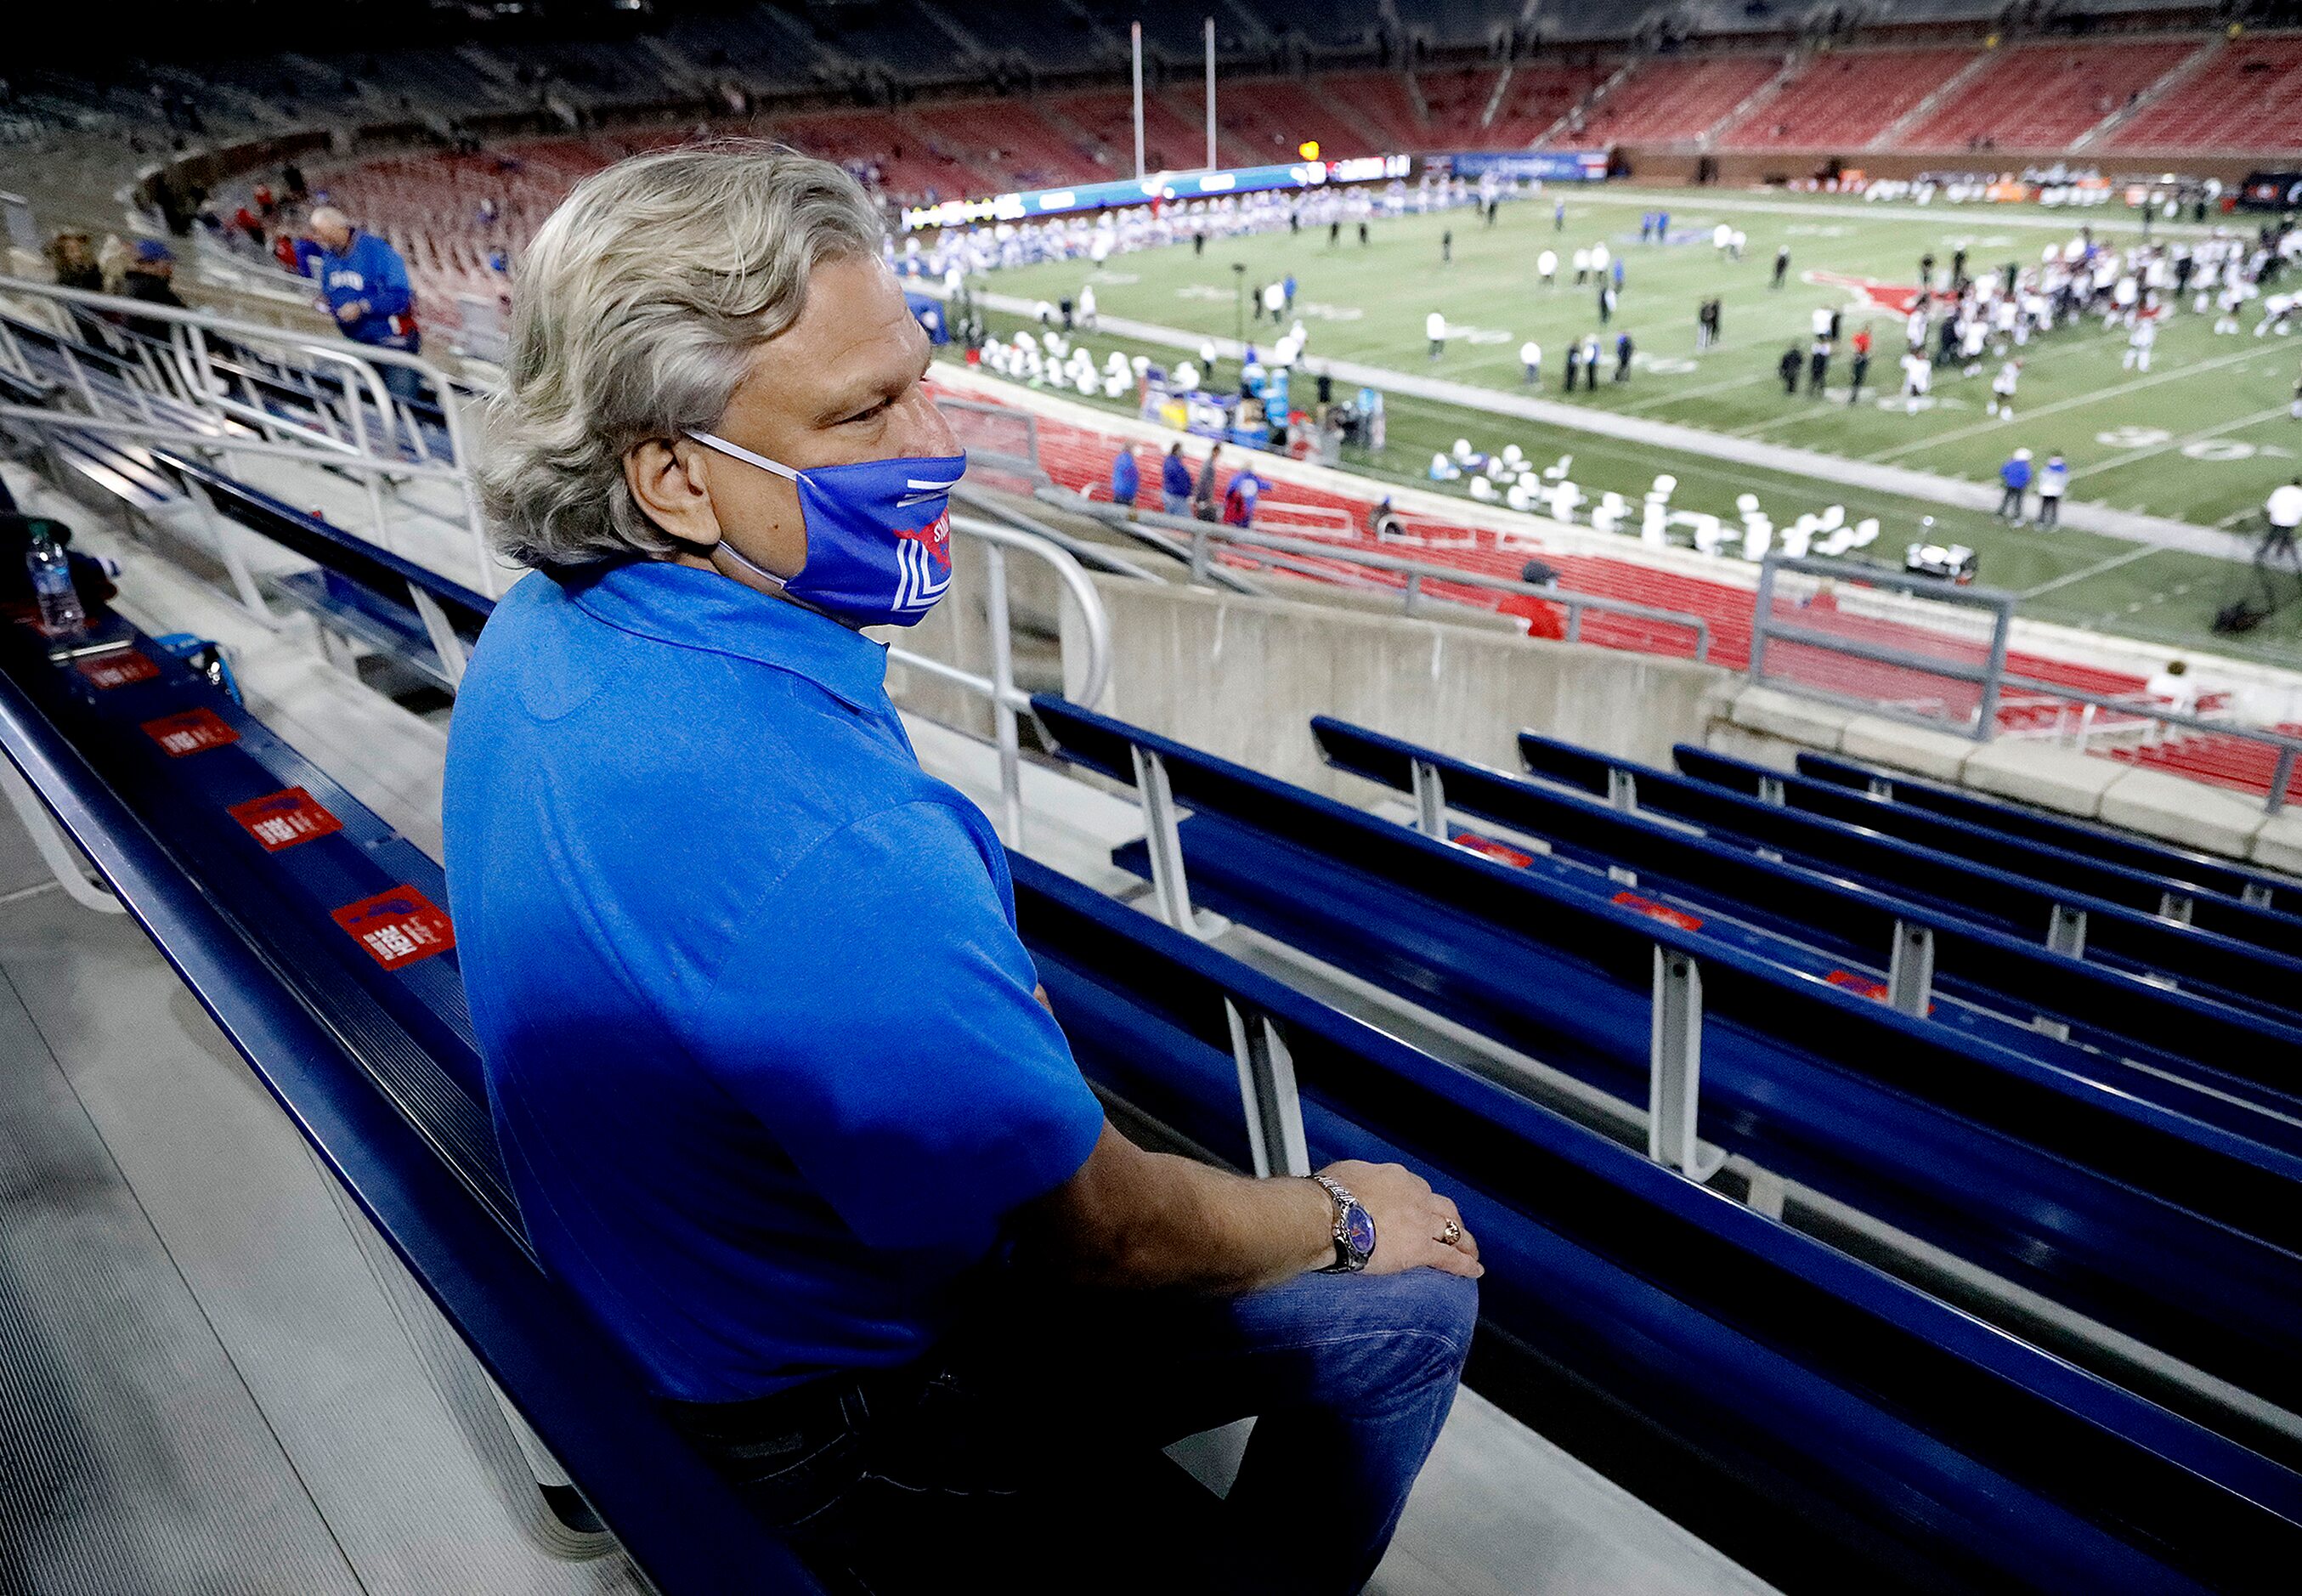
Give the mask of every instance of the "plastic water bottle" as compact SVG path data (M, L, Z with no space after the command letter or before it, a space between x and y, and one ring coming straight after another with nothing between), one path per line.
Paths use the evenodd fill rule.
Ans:
M31 545L25 562L35 592L41 625L51 635L69 635L85 630L87 616L73 587L67 553L55 540L46 523L35 521L30 525Z

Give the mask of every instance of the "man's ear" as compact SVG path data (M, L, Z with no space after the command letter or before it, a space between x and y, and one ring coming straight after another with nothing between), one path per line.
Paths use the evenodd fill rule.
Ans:
M707 548L718 544L722 535L708 486L709 450L684 441L656 439L643 441L626 453L623 462L626 483L643 512L664 530L684 542Z

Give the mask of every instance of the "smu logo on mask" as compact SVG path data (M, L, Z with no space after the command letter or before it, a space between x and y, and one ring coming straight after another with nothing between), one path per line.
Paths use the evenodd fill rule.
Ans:
M949 544L949 515L946 509L923 528L895 530L897 545L898 584L894 606L897 610L925 609L937 601L950 586L952 563Z

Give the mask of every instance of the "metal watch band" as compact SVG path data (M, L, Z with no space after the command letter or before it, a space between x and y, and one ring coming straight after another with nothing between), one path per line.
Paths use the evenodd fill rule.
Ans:
M1353 1267L1347 1236L1348 1211L1358 1203L1355 1195L1339 1182L1323 1175L1312 1175L1311 1179L1327 1193L1333 1206L1332 1239L1336 1259L1317 1273L1352 1273Z

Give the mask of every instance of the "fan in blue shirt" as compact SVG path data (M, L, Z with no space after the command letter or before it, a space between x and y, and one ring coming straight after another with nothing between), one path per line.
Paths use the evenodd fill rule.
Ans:
M532 243L484 482L499 545L536 569L500 602L468 663L451 732L443 813L450 910L503 1163L537 1257L627 1354L676 1426L808 1558L879 1583L955 1584L952 1558L1044 1541L1033 1502L1093 1489L1112 1459L1254 1413L1263 1421L1224 1510L1249 1588L1341 1596L1371 1574L1450 1403L1475 1313L1476 1247L1453 1204L1406 1168L1344 1161L1309 1179L1251 1180L1139 1147L1113 1128L1079 1071L1017 933L1005 852L979 809L921 769L885 686L886 649L862 628L913 624L952 588L950 493L965 465L924 382L932 351L881 256L878 214L845 173L789 151L702 147L643 155L585 181Z

